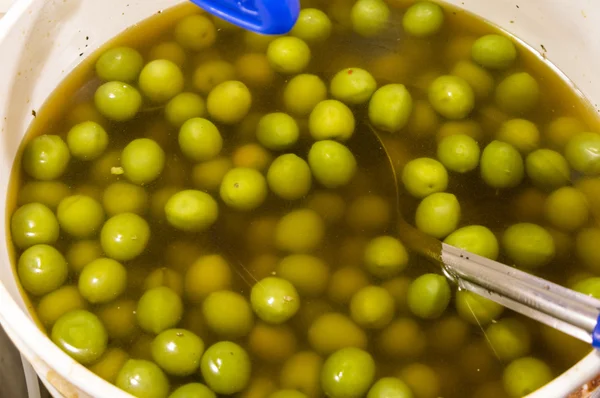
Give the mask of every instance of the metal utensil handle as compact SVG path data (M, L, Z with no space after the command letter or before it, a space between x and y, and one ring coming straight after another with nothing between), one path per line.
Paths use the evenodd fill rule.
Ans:
M527 316L600 348L600 300L568 289L530 274L500 263L462 250L446 244L442 244L441 259L444 265L446 273L458 283L459 287L472 291Z

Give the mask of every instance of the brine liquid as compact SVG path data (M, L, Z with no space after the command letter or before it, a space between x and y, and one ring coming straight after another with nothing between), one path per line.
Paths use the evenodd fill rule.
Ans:
M112 172L119 164L119 152L134 138L146 137L156 140L167 153L167 163L160 179L145 187L151 198L145 217L151 228L151 239L144 254L124 264L128 271L128 289L118 300L138 301L145 288L145 278L157 268L168 267L184 278L187 267L201 255L219 253L227 259L234 273L233 289L247 297L255 282L275 273L277 262L286 255L274 248L272 230L278 219L292 209L310 206L316 193L325 191L314 180L310 195L300 201L288 202L271 195L259 209L244 213L233 211L219 201L219 221L207 232L194 234L177 231L164 220L160 196L195 187L192 172L193 164L182 155L177 142L178 131L164 120L163 107L147 104L134 120L119 124L101 119L110 137L109 147L100 159L92 162L72 161L62 179L74 193L82 193L102 201L103 190L110 184L125 178ZM399 170L409 160L424 156L435 157L437 134L448 122L427 106L427 86L437 75L448 74L458 61L469 60L472 40L497 29L472 15L446 6L443 31L428 40L405 37L401 25L402 8L392 8L391 26L382 35L370 40L353 33L343 15L350 1L307 1L332 16L335 31L328 41L311 47L312 59L305 73L317 74L327 85L335 73L348 66L368 69L380 85L402 82L410 90L415 107L408 126L389 138ZM374 236L395 234L396 202L394 181L386 158L368 128L365 106L353 107L357 125L354 135L347 144L358 159L359 173L347 187L332 191L343 198L344 207L326 210L341 215L335 223L328 225L324 242L315 253L330 266L330 288L321 298L303 300L298 314L289 322L296 340L296 351L311 350L306 333L314 319L328 310L348 314L348 300L332 300L332 290L353 292L353 282L331 278L338 270L356 267L368 278L361 265L364 246ZM377 359L377 377L400 375L405 366L423 364L433 371L436 390L429 377L423 380L433 391L414 392L419 397L503 396L501 380L505 363L497 358L484 333L486 325L469 325L468 333L453 344L452 331L445 328L443 320L457 317L453 301L439 320L421 321L405 308L398 308L395 317L410 317L418 322L423 349L412 355L390 357L380 348L379 331L369 331L369 352ZM526 178L516 189L496 190L485 186L477 170L463 175L451 173L447 191L456 194L463 210L460 225L484 224L499 236L506 227L517 222L545 223L541 208L545 194L533 187ZM585 102L545 64L526 48L520 47L517 62L508 71L492 72L496 83L515 71L527 71L540 83L540 104L524 117L536 124L542 134L541 148L546 146L544 135L549 124L558 117L573 117L590 130L596 130L596 116ZM101 83L94 75L94 63L102 48L68 77L37 114L26 140L41 134L57 134L63 137L74 124L98 117L93 107L93 93ZM225 142L221 155L230 156L241 146L256 141L254 130L261 114L284 110L282 91L290 77L276 74L271 85L252 89L253 101L250 113L239 125L218 127ZM544 360L557 376L587 353L585 345L505 310L501 316L522 319L531 333L531 356ZM102 49L129 44L147 57L153 45L173 39L173 26L184 16L199 10L188 5L161 13L127 30ZM264 52L266 47L251 43L246 32L220 27L215 45L198 53L188 52L182 69L186 77L186 91L193 91L190 78L198 65L218 58L233 64L243 53ZM566 286L585 272L571 249L574 235L559 233L560 249L554 260L537 273L543 277ZM481 131L482 150L509 117L496 107L492 95L487 100L478 101L468 120ZM136 328L126 340L111 339L108 347L120 347L134 358L150 359L149 343L153 337ZM180 326L201 335L207 347L220 339L203 324L200 306L187 303ZM253 357L253 378L268 377L278 386L281 365L259 359L245 337L238 341ZM7 219L24 200L19 191L30 180L21 169L19 155L13 170ZM426 272L440 272L435 266L412 254L409 266L400 277L412 279ZM308 132L307 120L298 120L302 139L290 151L304 158L313 142ZM401 213L412 224L417 200L401 196ZM62 233L56 246L64 253L75 240ZM171 379L172 388L202 378L198 376ZM386 205L364 206L364 200L383 200ZM66 284L77 285L77 275L72 271ZM30 297L33 313L40 298ZM502 253L498 261L511 263ZM89 306L95 312L102 306Z

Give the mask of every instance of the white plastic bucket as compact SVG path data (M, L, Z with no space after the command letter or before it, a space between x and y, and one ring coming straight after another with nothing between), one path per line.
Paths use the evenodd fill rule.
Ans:
M32 110L39 109L60 81L89 54L101 45L130 26L150 16L160 10L182 2L182 0L19 0L0 22L0 131L2 139L0 154L0 198L6 198L8 183L13 162L20 143L33 117ZM596 78L600 62L600 8L595 0L447 0L452 4L475 13L517 36L536 50L544 51L544 55L569 77L597 109L600 102L600 79ZM0 322L10 337L55 396L74 397L122 398L132 397L104 381L74 361L53 344L32 320L19 293L3 235L0 245ZM600 373L600 356L595 350L572 368L546 386L534 393L530 397L564 397ZM1 211L0 224L7 225L6 213Z

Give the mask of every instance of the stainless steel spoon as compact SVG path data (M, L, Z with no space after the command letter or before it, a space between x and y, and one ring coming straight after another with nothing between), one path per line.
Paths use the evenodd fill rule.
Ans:
M401 241L413 251L440 265L444 274L458 285L459 289L465 289L489 299L528 317L536 320L592 345L596 348L600 348L600 300L569 289L509 266L448 245L422 232L403 219L398 202L398 221L397 232ZM400 162L393 157L395 152L387 150L386 144L387 134L368 126L377 138L381 151L388 160L394 179L396 198L400 198L398 182L394 165Z

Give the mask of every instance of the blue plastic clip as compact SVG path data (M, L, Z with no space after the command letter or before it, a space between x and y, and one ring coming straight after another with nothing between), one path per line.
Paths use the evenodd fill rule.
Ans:
M269 35L275 35L286 34L292 29L298 18L300 10L300 5L299 0L190 0L195 4L212 14L217 16L233 24L254 32Z

